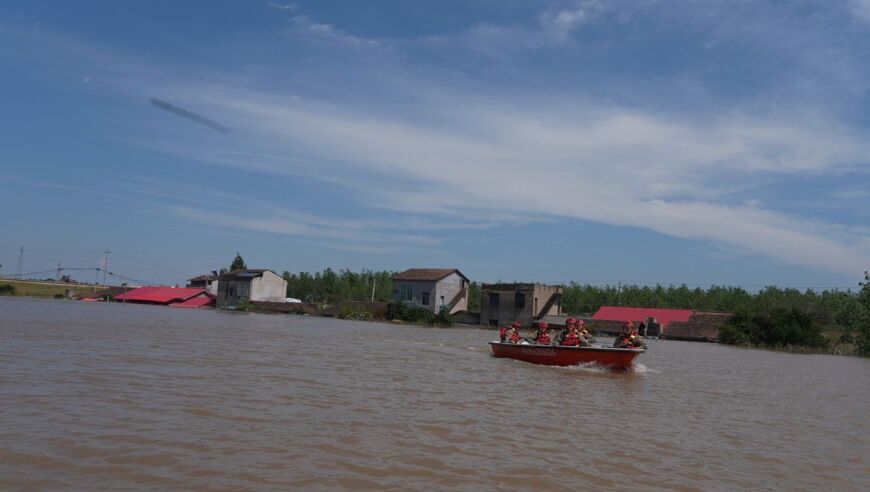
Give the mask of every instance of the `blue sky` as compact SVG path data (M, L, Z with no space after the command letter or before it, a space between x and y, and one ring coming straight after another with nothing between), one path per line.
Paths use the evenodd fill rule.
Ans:
M171 283L227 264L239 250L251 266L293 271L347 268L457 267L476 280L568 281L844 287L856 286L870 260L870 1L443 1L148 1L37 2L8 0L0 4L0 89L4 94L0 124L0 259L4 275L14 272L20 245L25 245L25 271L99 266L104 248L112 250L109 271L151 282ZM226 134L151 105L154 97L231 128Z

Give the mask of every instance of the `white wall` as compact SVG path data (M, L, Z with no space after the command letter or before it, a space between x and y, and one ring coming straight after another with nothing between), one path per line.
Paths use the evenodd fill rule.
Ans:
M286 298L287 288L287 282L281 277L269 271L265 271L262 276L253 279L251 285L251 301L284 302Z

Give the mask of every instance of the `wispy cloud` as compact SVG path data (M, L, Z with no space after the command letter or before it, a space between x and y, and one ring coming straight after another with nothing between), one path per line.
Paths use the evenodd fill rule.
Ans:
M526 87L506 84L495 92L481 84L456 82L471 75L420 67L398 52L390 67L401 82L387 88L392 98L382 104L366 100L367 96L330 98L322 93L302 99L284 94L286 90L243 81L237 84L221 83L217 76L208 87L180 78L160 80L162 88L239 129L223 147L206 137L185 142L184 147L152 142L155 148L222 166L234 166L257 174L301 176L345 189L354 204L406 214L396 227L375 220L344 220L268 207L261 214L248 214L177 203L165 211L186 221L274 234L322 239L338 247L423 246L438 242L421 231L448 226L443 217L457 219L457 228L509 223L513 220L561 220L569 228L586 221L646 229L670 236L702 241L739 252L846 274L870 262L870 233L864 228L782 210L751 194L761 179L811 178L868 166L870 144L864 131L829 109L824 99L804 97L823 83L811 80L787 94L760 90L747 105L713 99L701 112L689 107L665 108L651 97L634 106L582 91L542 90L531 98ZM290 29L359 53L358 47L428 46L443 53L470 51L496 59L496 66L526 50L563 49L578 33L604 15L601 3L573 2L545 10L525 24L479 23L457 34L447 33L391 44L300 15L293 16ZM797 50L814 39L801 41L795 26L773 23L776 39L758 43L766 34L760 24L744 25L736 15L710 34L716 43L698 42L698 48L733 50L731 56L744 56L741 35L790 62L783 71L831 66L836 88L860 89L862 70L826 30L816 48ZM363 66L356 80L333 80L332 90L343 95L357 91L361 81L381 81L382 66ZM420 87L437 87L437 97L422 94ZM681 72L662 83L693 78ZM824 53L846 55L826 62ZM331 67L328 59L317 59L325 71ZM631 79L639 91L649 89Z
M369 170L359 186L369 186L373 177L394 176L426 186L409 189L382 189L374 206L384 205L421 214L493 213L493 221L504 211L541 217L560 216L650 229L669 235L728 244L743 251L842 272L870 259L862 231L790 216L753 205L728 205L717 181L727 176L732 183L749 182L759 173L804 174L809 176L863 165L870 148L862 138L831 122L820 122L798 115L781 119L747 115L727 115L703 125L612 107L556 107L556 102L545 108L466 109L475 106L462 96L439 108L426 108L427 114L452 113L458 121L448 129L429 126L414 118L374 117L348 109L324 110L320 105L233 93L204 95L203 103L235 114L234 120L251 122L250 132L285 143L288 155L297 152L318 155L336 169L348 166ZM285 163L267 162L278 173Z
M297 5L290 3L286 3L270 2L266 5L273 8L286 11L294 11L297 9Z
M289 20L294 30L305 33L348 46L357 47L380 48L387 48L381 40L353 35L331 24L318 22L306 15L298 15Z
M851 11L857 18L861 20L866 22L870 22L870 0L848 0L848 4Z

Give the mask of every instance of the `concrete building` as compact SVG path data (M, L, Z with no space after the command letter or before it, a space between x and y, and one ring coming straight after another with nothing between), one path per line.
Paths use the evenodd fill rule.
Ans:
M562 290L560 286L552 286L534 283L505 283L501 284L482 284L480 323L492 326L503 326L518 320L524 327L530 327L533 323L546 316L557 316L561 315Z
M187 286L189 288L198 288L203 289L216 296L218 293L219 275L202 275L189 279Z
M263 269L246 269L242 270L236 270L217 276L217 308L234 307L243 300L247 301L284 302L287 296L287 281L272 271Z
M467 310L468 292L469 279L457 269L412 268L392 276L393 283L392 298L396 302L400 301L409 306L425 308L437 313L443 308L452 313Z

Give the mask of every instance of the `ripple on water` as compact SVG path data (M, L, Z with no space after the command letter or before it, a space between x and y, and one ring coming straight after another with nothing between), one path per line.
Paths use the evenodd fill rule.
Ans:
M44 489L343 490L543 490L634 489L697 490L748 489L869 490L867 411L870 394L830 383L848 375L858 382L870 376L870 360L781 354L678 342L654 343L630 372L620 373L593 366L550 368L490 357L487 343L494 334L488 330L435 329L288 316L266 316L2 298L0 336L0 488Z

